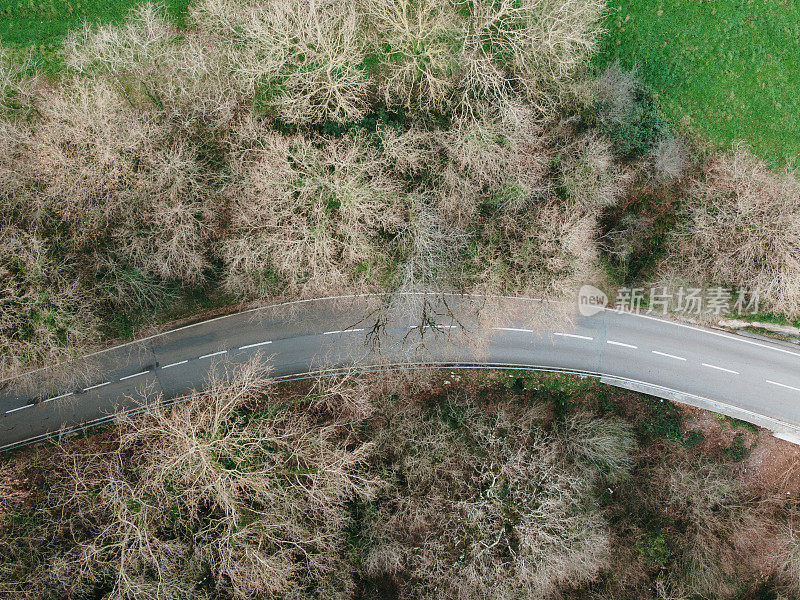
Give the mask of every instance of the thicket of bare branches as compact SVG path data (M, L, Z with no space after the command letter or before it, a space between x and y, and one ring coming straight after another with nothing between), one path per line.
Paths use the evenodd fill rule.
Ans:
M414 1L410 0L365 0L360 3L365 13L372 49L380 61L376 76L376 91L389 106L400 106L407 110L442 112L448 110L448 103L454 91L458 67L458 55L461 50L461 28L455 4L451 1L439 2L431 0Z
M565 433L545 432L536 408L495 407L489 415L470 398L452 397L433 411L408 406L379 431L378 450L393 458L391 466L396 488L370 520L372 544L364 559L367 573L376 578L388 576L407 583L400 589L400 598L492 598L547 597L563 584L575 586L595 578L606 562L610 548L609 532L601 512L591 499L591 490L601 470L594 457L565 450L586 444L618 464L614 477L625 473L633 443L626 425L612 421L595 420L591 429L583 418L571 423Z
M502 1L480 0L468 4L469 17L467 21L462 53L459 60L460 71L459 75L460 109L471 114L480 113L492 106L503 108L513 100L518 89L540 114L551 114L555 100L593 49L600 32L599 19L605 4L592 0L567 0L556 2L545 0Z
M308 295L346 287L361 281L372 283L378 274L387 268L387 244L380 237L395 233L404 226L408 210L407 200L399 183L387 168L386 160L361 136L326 140L319 147L303 136L285 137L266 132L255 149L245 154L237 168L243 175L234 196L233 235L224 245L224 255L228 266L226 284L234 292L257 293L265 272L271 269L284 280L292 294Z
M261 83L259 99L284 120L295 123L357 120L367 111L370 83L363 67L368 40L363 32L363 18L355 3L344 3L331 0L281 0L277 2L255 3L249 7L241 26L243 43L249 48L251 60L240 64L240 69Z
M0 117L31 110L35 101L37 81L36 76L31 74L34 68L34 64L30 56L22 60L12 58L7 49L0 44Z
M364 0L354 3L289 0L268 3L207 0L192 10L199 25L211 23L223 43L245 49L238 57L236 71L258 84L263 104L284 119L296 123L331 120L354 121L365 113L371 97L377 96L389 106L430 113L456 110L473 115L504 108L520 96L532 102L540 114L551 114L562 85L573 77L596 45L603 2L592 0L526 0L522 2L388 2L384 0Z
M254 83L251 75L234 68L238 55L233 49L211 37L181 32L167 19L163 6L146 4L134 10L124 24L95 27L87 25L68 39L65 50L65 62L72 71L85 79L101 78L116 90L130 106L156 114L180 129L193 132L206 127L222 134L253 95Z
M369 499L377 481L364 470L372 445L357 438L342 420L328 410L347 394L336 387L325 386L291 406L275 396L264 363L257 360L231 370L218 369L205 390L178 406L123 420L117 436L97 451L68 450L54 457L53 476L36 530L49 535L48 548L26 548L31 537L4 548L4 580L12 581L15 570L34 558L35 569L17 571L17 594L37 597L42 586L70 597L93 594L109 598L300 598L313 588L321 598L348 597L351 587L341 533L348 519L345 504L354 498Z
M664 466L662 475L669 484L654 501L666 503L666 514L685 527L685 537L680 540L680 553L676 571L676 576L665 582L665 591L680 597L724 597L736 593L736 573L740 559L733 543L736 530L742 524L743 508L740 491L736 483L722 467L708 462L685 461L678 465Z
M566 143L561 156L562 171L561 180L565 193L569 200L587 212L598 214L603 209L614 205L625 190L629 175L614 160L611 144L608 140L594 132Z
M702 176L693 181L691 197L685 202L677 231L673 237L664 271L666 276L702 284L723 285L760 292L761 306L765 309L793 316L800 314L800 183L793 174L775 174L761 161L742 148L713 159Z
M72 276L69 264L55 259L53 250L39 237L16 228L0 226L0 374L44 361L56 361L76 356L87 344L98 338L98 321L92 310L91 298L81 283Z
M536 201L548 197L552 183L549 177L548 164L552 157L548 133L537 124L529 110L517 106L512 118L457 119L450 130L441 134L440 142L445 160L442 166L439 187L442 206L463 223L468 219L475 220L480 206L484 203L496 206L505 212L513 212L534 206Z
M190 29L177 29L162 6L149 4L136 8L124 23L84 27L70 37L64 49L65 76L47 87L1 56L0 211L3 222L32 236L59 254L43 282L60 280L47 293L57 299L80 280L84 297L71 318L78 323L83 309L106 315L120 310L135 318L165 305L181 291L211 285L239 297L305 296L363 290L446 292L479 283L481 289L534 293L563 292L588 273L593 254L574 240L591 233L591 214L615 198L614 167L606 163L606 143L597 135L568 148L552 132L562 89L580 70L598 35L599 4L592 0L457 3L307 0L203 0L190 8ZM4 344L4 365L36 364L50 351L25 354L10 341ZM581 214L559 229L552 219L556 210L571 212L571 202L581 206ZM554 200L559 187L569 189L567 203ZM463 259L468 251L476 255L477 265ZM15 323L26 314L15 304Z
M208 231L208 213L203 201L202 175L196 148L184 139L176 138L156 118L134 111L108 84L98 81L88 85L76 82L48 94L40 104L41 121L31 126L26 140L18 142L12 157L2 167L4 177L16 181L7 203L14 219L29 230L59 243L61 254L97 273L105 261L122 264L159 278L197 282L207 264L205 243ZM112 276L122 275L120 269L107 269Z
M482 223L481 244L476 247L475 263L479 289L495 293L514 293L534 297L570 298L583 283L598 280L596 239L597 235L597 218L594 214L573 209L567 212L564 206L557 203L546 203L523 215L518 213L502 214Z

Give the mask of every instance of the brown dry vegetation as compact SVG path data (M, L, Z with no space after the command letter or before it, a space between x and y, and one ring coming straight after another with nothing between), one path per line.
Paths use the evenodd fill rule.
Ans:
M683 205L679 225L672 238L671 252L664 267L665 273L702 284L723 284L735 288L759 289L763 309L793 316L800 314L800 181L791 173L777 174L770 171L766 165L742 147L730 153L713 158L691 185L691 195Z
M0 224L7 249L0 258L4 305L0 365L4 373L73 355L124 323L143 324L176 297L215 287L243 299L320 295L354 290L442 292L477 286L487 291L563 293L592 270L594 221L597 208L614 201L613 164L588 155L608 148L599 133L569 146L551 132L560 120L557 105L596 43L601 4L592 0L525 1L521 3L395 3L373 0L350 3L298 0L267 2L209 0L192 5L188 30L177 30L161 7L145 4L123 24L84 28L70 37L62 53L67 69L59 81L38 79L3 54L0 58ZM564 199L555 194L556 156L563 156L570 192ZM558 225L557 213L569 212L577 230ZM495 211L502 225L485 225Z
M631 238L664 239L669 228L646 202L635 202L637 215L619 214L619 200L648 191L670 197L690 169L687 151L668 131L645 87L615 64L594 78L584 66L597 40L602 3L591 0L525 0L521 2L384 2L206 0L192 5L187 30L176 29L159 6L144 5L122 24L85 28L72 35L62 52L67 69L59 80L44 80L0 51L0 222L4 252L0 253L3 316L0 325L0 369L4 374L74 355L108 335L131 335L188 296L218 302L368 291L469 291L570 297L580 284L605 280L598 260L629 262L632 254L647 254L632 271L651 277L666 244L642 244ZM669 265L674 278L766 288L776 310L794 313L799 295L793 283L791 200L798 195L790 179L774 178L740 154L715 159L690 190ZM723 253L745 247L745 269L730 270ZM751 198L768 196L787 210L766 215ZM765 247L763 231L780 230ZM755 220L758 228L736 224Z
M274 384L259 358L246 365L217 369L204 392L181 404L125 419L101 434L3 458L0 482L0 592L15 598L572 598L623 599L792 597L798 593L798 500L785 494L784 473L763 468L754 456L763 443L774 454L786 451L762 432L745 429L746 444L739 444L743 425L692 409L681 412L668 402L609 388L591 380L546 374L445 372L398 379L347 375L284 388Z

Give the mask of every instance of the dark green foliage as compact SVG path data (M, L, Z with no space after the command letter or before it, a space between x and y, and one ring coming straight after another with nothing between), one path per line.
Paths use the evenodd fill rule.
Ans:
M660 530L656 532L650 532L645 539L640 542L637 549L648 565L659 569L667 566L671 557L671 552L668 544Z
M652 276L659 262L667 255L669 235L676 226L681 190L670 187L651 187L648 181L642 181L640 185L635 185L628 196L604 212L600 220L602 256L611 280L621 285L627 285L641 281L647 281L647 277Z
M598 125L601 131L611 140L615 153L622 158L631 158L643 155L653 147L658 141L668 133L669 127L654 98L652 90L647 86L637 81L634 86L630 104L622 107L619 115L612 117L608 114L611 107L601 103L596 109L600 115Z
M749 454L751 449L746 446L744 436L741 432L737 432L730 446L724 449L724 453L734 462L742 462Z
M677 440L681 440L683 435L682 430L682 419L678 408L672 403L666 400L652 396L642 395L642 403L645 409L645 415L636 424L636 431L642 441L646 443L662 438Z

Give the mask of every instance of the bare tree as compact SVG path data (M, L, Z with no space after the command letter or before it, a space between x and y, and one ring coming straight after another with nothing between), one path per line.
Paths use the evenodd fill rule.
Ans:
M664 277L674 277L697 284L724 285L758 291L763 309L795 316L800 314L800 193L800 184L794 174L772 174L765 164L740 148L710 162L703 177L693 181L692 196L685 203L667 262L661 267Z
M94 342L98 336L98 322L92 311L88 290L70 275L68 264L56 262L41 238L13 228L1 228L0 236L0 377L14 373L46 361L51 363L73 357Z
M367 105L369 81L362 65L366 55L367 41L363 33L363 18L355 3L343 3L330 0L280 0L275 2L254 5L241 25L249 52L249 62L241 61L237 68L250 78L263 81L261 92L266 104L287 121L298 123L356 120L362 116Z
M9 548L9 559L35 559L36 566L24 574L56 593L71 595L103 593L113 598L194 598L205 590L215 597L243 599L257 597L294 598L309 585L328 597L348 597L353 589L341 533L348 521L346 504L353 499L370 500L378 480L365 469L373 451L371 444L358 437L350 425L370 412L364 400L350 401L366 389L340 381L317 384L309 394L299 392L292 398L275 394L266 364L258 357L239 367L223 364L212 370L204 390L171 407L162 406L162 397L146 397L142 400L151 410L143 416L119 416L119 429L113 437L99 444L66 446L51 458L52 482L41 501L48 517L36 525L38 536L48 529L58 542L22 557L26 541ZM19 580L12 590L25 595L28 580ZM15 574L20 566L12 561L2 569Z
M597 214L603 209L614 205L625 190L627 184L631 176L615 163L610 142L595 133L591 133L568 143L562 151L561 177L564 189L569 199L581 208L589 212Z
M363 280L371 284L385 257L386 249L378 231L397 232L404 222L405 197L387 167L385 160L361 137L347 137L328 141L320 148L301 136L287 138L269 133L261 147L247 157L233 224L236 234L225 245L225 259L229 266L226 285L233 291L258 294L258 275L268 265L285 280L291 292L301 295L346 288Z
M455 85L457 66L456 58L460 51L461 38L459 20L455 5L451 2L436 2L432 0L413 1L409 0L366 0L362 3L370 30L371 44L380 61L377 77L377 89L388 106L401 106L407 110L417 109L426 112L442 112L446 109Z
M505 406L486 414L473 400L453 394L432 415L417 407L406 406L401 418L396 415L380 432L380 448L391 449L397 489L396 499L383 505L372 522L374 542L365 561L367 573L409 583L400 588L401 597L432 598L511 598L523 595L543 597L553 593L560 583L592 580L610 557L608 531L600 512L586 503L593 479L598 476L564 464L559 448L565 441L561 435L546 434L538 425L541 415L535 409L517 410ZM612 453L622 456L631 448L627 432Z
M570 80L594 47L600 32L599 20L604 4L593 0L561 0L556 2L541 0L526 0L522 2L481 0L468 4L469 16L465 23L464 50L460 58L460 75L459 86L461 110L471 114L478 114L486 103L503 108L515 95L515 91L519 89L541 115L550 115L558 95L557 87Z

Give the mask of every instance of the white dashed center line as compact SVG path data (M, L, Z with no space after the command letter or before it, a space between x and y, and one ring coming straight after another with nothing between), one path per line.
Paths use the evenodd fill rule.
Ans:
M737 371L725 368L710 364L706 363L702 363L701 362L702 366L713 369L732 374L738 375L741 374Z
M28 408L33 405L24 405L17 408L6 411L5 414L9 414Z
M49 398L45 400L41 403L45 403L56 400L71 396L73 395L73 391L68 393L64 394L50 398Z
M162 370L188 363L188 360L183 360L181 361L165 365L161 368Z
M588 340L590 341L594 339L593 337L567 333L558 332L554 332L553 335L563 337L573 338L577 339Z
M789 389L800 392L800 388L795 387L777 382L770 380L764 380L768 383L777 386Z
M632 349L636 349L639 347L637 346L621 342L611 340L607 340L606 343L612 345L628 348Z
M273 342L270 340L266 341L247 345L239 347L238 349L241 350L258 347L271 344Z
M99 388L110 384L112 382L106 382L91 386L83 389L84 392Z
M513 332L522 333L534 333L534 331L529 329L508 328L504 327L495 327L492 329L496 330Z
M343 331L341 330L333 330L331 331L323 332L323 335L330 335L343 333Z
M141 372L123 377L120 378L119 381L122 381L140 376L147 374L151 371L147 370L142 372Z
M666 353L658 351L652 350L651 352L654 354L674 359L684 361L688 360L686 358Z
M225 354L229 351L223 350L218 352L202 355L197 358L201 359L204 359L213 357Z

